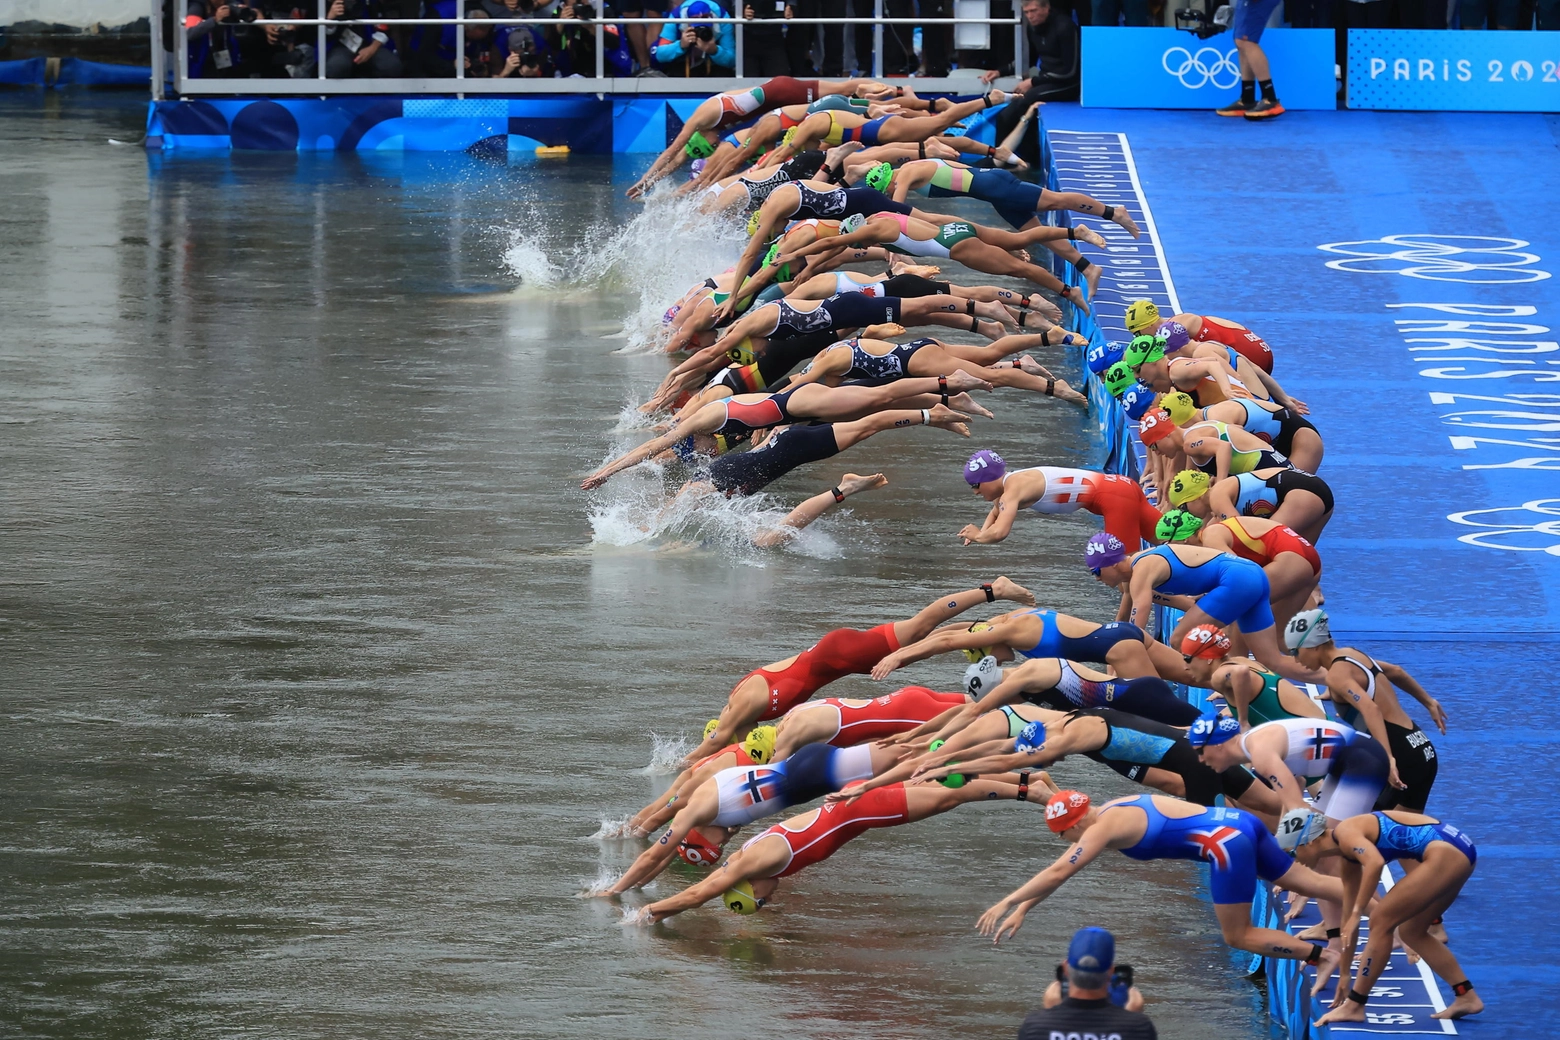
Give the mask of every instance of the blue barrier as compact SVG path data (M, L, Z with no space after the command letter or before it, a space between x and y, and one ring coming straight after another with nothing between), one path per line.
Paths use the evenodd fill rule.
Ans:
M1204 40L1168 27L1083 27L1081 101L1084 107L1213 109L1234 99L1239 85L1239 58L1231 32ZM1270 62L1273 78L1286 109L1336 109L1335 37L1332 29L1271 29L1262 34L1261 45Z
M1349 29L1348 36L1348 108L1379 109L1560 112L1560 32L1448 32L1424 30Z
M45 59L40 58L0 62L0 84L23 86L40 86L44 84L45 68Z
M61 61L58 76L54 84L55 87L74 86L101 87L105 86L138 87L149 89L151 82L151 70L149 66L136 66L104 63L75 58L66 58Z

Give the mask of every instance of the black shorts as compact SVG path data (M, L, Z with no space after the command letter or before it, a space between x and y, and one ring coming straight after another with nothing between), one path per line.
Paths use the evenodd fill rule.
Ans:
M775 433L759 448L718 456L709 465L709 478L716 488L729 496L754 494L770 483L800 466L832 457L839 452L832 424L788 426Z
M951 283L936 281L912 274L900 274L886 280L883 285L886 294L897 298L913 298L945 294L951 294Z
M1266 485L1277 492L1277 500L1280 507L1289 492L1295 490L1303 490L1315 494L1323 501L1325 513L1333 512L1335 502L1330 487L1320 478L1302 471L1291 469L1287 469L1266 480Z
M1438 772L1438 757L1430 738L1417 726L1406 728L1384 721L1389 744L1400 778L1408 787L1403 791L1389 786L1384 787L1374 806L1376 810L1398 809L1423 813Z
M1305 429L1316 430L1313 424L1304 417L1287 408L1281 408L1273 413L1273 417L1279 424L1279 432L1272 442L1274 448L1287 457L1291 454L1293 439L1296 433Z

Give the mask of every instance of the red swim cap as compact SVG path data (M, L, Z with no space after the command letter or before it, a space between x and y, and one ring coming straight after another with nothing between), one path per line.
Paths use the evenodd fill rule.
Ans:
M1177 428L1164 408L1159 408L1150 411L1144 415L1140 422L1140 439L1146 445L1151 445L1161 440Z
M712 866L720 860L724 847L711 842L695 827L678 846L677 853L680 858L691 865Z
M1203 624L1193 628L1184 636L1181 644L1180 651L1184 657L1214 659L1220 658L1228 654L1231 648L1231 641L1219 627L1209 624Z
M1090 800L1087 794L1074 790L1063 790L1052 796L1046 803L1046 821L1049 828L1055 833L1060 834L1079 823L1085 816L1090 806Z

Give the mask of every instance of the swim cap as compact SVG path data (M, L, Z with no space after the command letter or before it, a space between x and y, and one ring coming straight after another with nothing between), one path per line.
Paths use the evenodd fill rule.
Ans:
M1159 310L1155 304L1147 300L1138 300L1131 303L1126 310L1124 321L1127 329L1135 334L1156 327L1161 320Z
M1054 833L1060 834L1077 825L1084 817L1090 808L1090 800L1087 794L1074 790L1063 790L1052 796L1046 803L1046 821L1049 828Z
M674 304L665 311L662 320L662 324L669 324L675 319L676 315L680 312L681 304Z
M864 179L866 186L880 192L886 192L890 184L893 174L893 168L886 162L880 162L868 171Z
M1162 360L1164 356L1163 350L1158 342L1152 335L1137 335L1129 344L1124 353L1123 360L1129 368L1136 368L1145 363L1152 361Z
M690 180L696 180L703 171L707 164L707 159L699 158L693 160L690 166Z
M847 216L841 220L839 226L839 235L845 235L850 234L864 226L868 219L866 215L858 213Z
M1161 541L1172 542L1188 539L1197 533L1203 525L1202 519L1181 507L1165 513L1155 526L1155 537Z
M1171 481L1167 490L1168 501L1172 506L1179 507L1204 496L1212 483L1209 475L1199 470L1188 469L1179 472Z
M723 894L722 900L728 909L740 915L750 915L756 913L764 903L756 897L749 881L743 880Z
M1107 370L1104 376L1105 385L1108 391L1113 397L1120 398L1131 385L1137 381L1135 373L1125 362L1121 361L1114 364Z
M971 663L979 663L984 657L993 656L992 648L988 646L962 650L962 652ZM976 622L969 626L968 631L973 632L989 631L992 626L985 622Z
M971 697L977 697L994 688L1002 682L1002 671L995 657L989 655L981 658L977 663L969 665L964 674L964 689Z
M798 127L794 126L785 131L781 141L782 146L788 147L792 145L797 134Z
M751 731L743 742L743 749L756 764L764 764L772 760L776 745L776 736L777 728L773 726L758 726Z
M1159 325L1156 334L1161 340L1164 349L1168 352L1174 352L1183 349L1190 341L1190 335L1184 324L1171 320L1166 320Z
M710 142L701 131L695 131L685 145L685 153L691 158L697 160L707 159L713 155L716 149L716 145Z
M1138 421L1151 409L1155 407L1157 395L1151 388L1139 382L1135 382L1122 394L1120 399L1128 418L1133 421Z
M1020 732L1016 738L1015 749L1018 753L1027 754L1040 750L1046 742L1046 728L1043 722L1039 720L1029 722Z
M677 849L677 854L683 861L696 866L712 866L718 862L723 852L723 846L717 845L705 838L698 828L692 828Z
M762 266L773 266L780 252L780 243L777 239L770 247L763 258Z
M1170 415L1172 422L1179 427L1184 424L1195 415L1198 409L1192 398L1180 390L1166 394L1160 406Z
M1114 535L1102 531L1090 537L1086 543L1085 554L1085 563L1096 575L1105 567L1121 562L1127 558L1127 552L1123 543Z
M966 783L966 777L959 773L952 773L938 781L944 786L951 789L961 788ZM936 751L947 742L943 739L936 739L928 747L928 752Z
M1231 642L1221 628L1211 624L1203 624L1193 628L1182 638L1180 651L1184 657L1210 659L1217 659L1226 656L1231 648Z
M1324 833L1326 826L1326 816L1308 807L1289 809L1280 817L1275 837L1280 847L1293 855L1299 847L1317 839Z
M1139 433L1140 439L1145 446L1155 444L1177 429L1167 413L1162 409L1154 409L1144 415L1139 424Z
M964 471L964 477L969 485L976 486L985 482L1002 479L1006 472L1005 462L1000 455L988 449L980 449L967 460Z
M1285 629L1284 640L1286 650L1292 654L1302 647L1316 647L1332 641L1327 613L1324 609L1316 608L1301 612L1292 617Z
M719 726L719 719L715 718L708 721L705 726L703 732L703 739L707 740L712 736Z
M750 238L756 234L758 230L761 216L760 211L756 211L751 214L746 227L747 233Z
M1109 342L1092 345L1086 354L1086 365L1093 374L1101 376L1113 365L1122 359L1125 350L1120 344Z
M1218 745L1227 742L1240 734L1240 726L1237 720L1227 715L1223 715L1214 709L1205 712L1196 719L1187 734L1186 739L1193 748Z

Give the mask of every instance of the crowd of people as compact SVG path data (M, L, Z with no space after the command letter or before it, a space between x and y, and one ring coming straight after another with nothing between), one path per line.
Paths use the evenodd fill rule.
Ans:
M1484 1008L1447 944L1443 917L1474 870L1476 847L1462 830L1428 811L1440 758L1405 695L1444 733L1446 711L1404 668L1334 638L1323 601L1321 537L1336 506L1321 470L1325 428L1278 382L1279 355L1256 330L1208 313L1167 314L1143 300L1127 309L1130 342L1089 345L1085 363L1137 425L1151 458L1141 480L1034 460L1017 467L987 448L947 467L979 503L958 535L966 545L1019 542L1018 518L1091 511L1105 528L1078 546L1078 563L1121 596L1110 618L1064 614L1006 576L972 581L895 620L828 631L795 654L742 671L669 788L628 821L649 846L604 895L641 889L679 859L705 875L632 911L635 920L654 924L717 899L740 915L759 911L789 876L824 861L867 832L908 825L976 801L1034 804L1065 851L971 922L999 942L1017 932L1032 908L1111 849L1136 860L1188 859L1208 866L1217 925L1230 947L1317 966L1317 990L1339 975L1327 1021L1364 1020L1373 983L1401 942L1453 988L1445 1019ZM689 287L664 313L665 343L682 358L643 408L663 424L646 443L607 462L583 481L589 490L650 459L684 505L756 493L790 470L835 457L871 435L925 425L968 438L996 388L1049 395L1062 407L1087 407L1084 397L1027 352L1083 344L1059 325L1062 306L1086 314L1105 253L1083 218L1138 229L1122 208L1027 181L1009 143L981 144L961 135L960 119L1022 101L1010 93L928 101L878 82L779 79L707 99L629 193L640 197L691 160L691 177L668 190L694 194L709 211L746 215L749 240L736 264ZM884 681L909 663L968 659L957 689L902 686L875 698L814 697L849 674ZM755 540L776 545L848 498L885 486L883 474L845 474ZM1323 924L1297 935L1253 923L1252 901L1260 883L1320 902ZM1085 757L1146 788L1141 794L1101 801L1046 772L1066 757ZM990 203L992 224L924 210L953 195ZM949 258L1002 284L957 284L936 265ZM1074 268L1065 285L1033 250L1040 244ZM1399 860L1405 878L1378 898L1381 868ZM960 346L924 333L952 327L984 343ZM1111 959L1099 953L1086 979L1093 994ZM1192 706L1177 686L1208 691L1207 706ZM1075 214L1071 228L1046 221L1058 209ZM733 847L746 825L764 828Z

